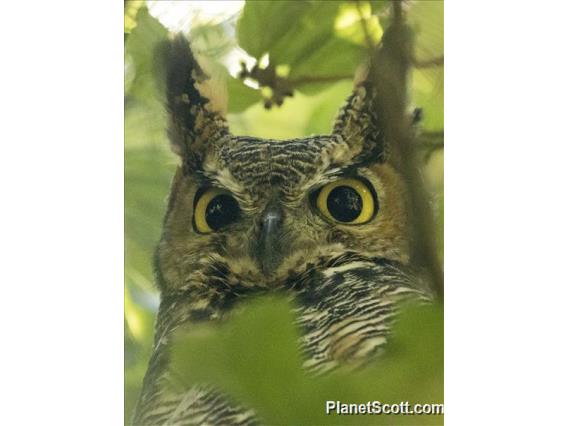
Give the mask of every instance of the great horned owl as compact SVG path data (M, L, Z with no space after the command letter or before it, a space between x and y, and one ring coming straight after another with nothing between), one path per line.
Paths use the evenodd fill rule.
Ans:
M225 120L199 88L206 77L195 59L185 38L178 36L161 47L160 59L165 66L167 103L170 119L169 135L173 149L182 158L172 184L162 235L155 257L155 269L161 297L153 351L133 422L137 425L166 424L247 424L256 422L254 410L240 407L210 388L196 388L174 393L170 386L168 345L173 330L189 323L220 320L246 295L284 291L294 298L298 306L298 322L303 332L301 343L306 354L305 368L316 373L328 371L341 363L358 363L376 354L385 343L397 301L411 297L426 298L410 270L404 183L387 158L387 145L372 105L375 93L368 82L359 83L338 116L331 134L281 141L231 135Z

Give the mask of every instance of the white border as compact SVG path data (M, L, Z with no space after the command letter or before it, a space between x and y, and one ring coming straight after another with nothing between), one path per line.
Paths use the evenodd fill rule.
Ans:
M123 2L82 3L58 0L53 2L7 2L2 5L0 86L1 110L0 181L2 186L1 275L2 288L0 318L2 343L0 380L1 396L0 424L115 425L123 422Z
M1 228L2 290L0 317L2 343L0 424L121 424L123 420L123 209L122 2L83 4L62 0L55 2L9 2L2 6L2 61L0 81L1 110L0 179L3 198ZM446 2L446 114L445 184L446 324L446 424L557 424L562 421L567 375L566 325L567 283L565 272L568 210L566 200L566 56L565 51L567 8L564 2Z
M504 1L488 2L446 1L445 6L445 278L446 285L445 324L445 418L448 425L510 424L559 424L565 421L566 392L568 356L566 346L567 307L566 246L568 239L566 224L568 216L566 165L568 156L566 132L567 66L565 51L567 4L559 1L537 2Z

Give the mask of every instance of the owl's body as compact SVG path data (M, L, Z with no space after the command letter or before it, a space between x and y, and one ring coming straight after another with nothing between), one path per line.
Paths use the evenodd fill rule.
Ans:
M371 105L373 94L368 85L359 84L341 112L331 135L283 141L231 136L224 120L197 88L204 77L185 40L179 37L163 46L162 57L166 65L168 108L171 115L170 136L174 149L183 160L174 178L162 236L156 255L156 274L162 297L156 328L155 345L134 420L135 425L168 424L245 424L257 422L253 408L240 407L228 397L208 388L179 389L168 371L168 348L172 332L180 326L198 322L222 320L241 301L252 295L283 291L295 300L306 369L314 373L326 372L341 364L358 364L374 356L385 343L397 304L403 299L427 297L410 270L404 184L394 168L385 161L386 145Z

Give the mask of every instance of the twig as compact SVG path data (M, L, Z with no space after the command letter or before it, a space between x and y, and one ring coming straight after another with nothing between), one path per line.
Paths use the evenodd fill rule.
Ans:
M317 83L322 83L335 82L343 80L353 80L353 75L345 75L327 76L304 76L293 79L288 80L289 84L294 87L298 87L303 85Z
M422 131L418 136L419 142L418 146L421 148L427 148L440 149L444 147L444 131Z
M274 105L281 106L287 96L292 98L295 88L308 84L319 83L329 83L347 79L351 80L354 76L350 75L311 76L303 76L291 79L278 75L274 66L269 65L265 68L261 68L259 64L255 64L249 71L245 63L241 63L241 70L238 77L243 80L248 78L257 82L259 87L267 87L271 89L271 94L269 98L265 98L264 103L266 109L270 108Z
M424 157L423 159L424 163L428 162L433 154L437 151L444 149L444 140L438 140L432 141L424 140L420 142L419 147L421 150L425 151Z
M414 58L412 62L414 67L419 69L430 68L436 67L445 65L444 64L444 57L442 54L442 56L424 60L419 60L415 58Z

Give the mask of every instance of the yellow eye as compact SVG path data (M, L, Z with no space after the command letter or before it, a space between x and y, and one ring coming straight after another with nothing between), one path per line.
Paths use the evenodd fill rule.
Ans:
M372 191L368 185L360 180L352 178L343 178L325 185L318 194L316 202L317 207L324 216L329 219L339 223L352 225L365 223L372 219L378 207L375 202L375 198Z
M226 191L215 188L211 188L202 192L198 192L194 209L194 226L197 231L204 234L219 230L220 228L233 222L238 218L240 211L238 203L232 195Z

